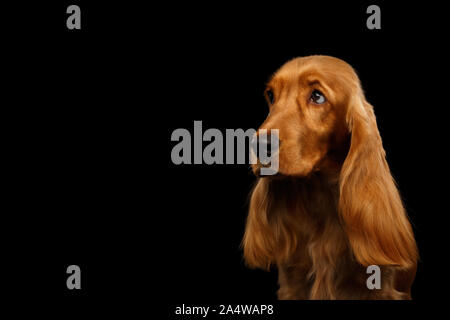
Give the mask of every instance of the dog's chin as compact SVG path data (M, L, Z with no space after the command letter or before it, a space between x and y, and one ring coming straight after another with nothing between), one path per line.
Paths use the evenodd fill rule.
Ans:
M251 166L252 167L252 171L255 176L259 178L272 179L279 179L284 177L288 177L286 175L279 171L276 172L276 173L268 175L269 174L262 174L261 169L264 168L268 169L270 168L270 164L266 165L264 165L258 162L258 163Z
M279 168L279 169L276 173L272 175L262 174L261 171L262 168L270 168L270 164L268 165L263 165L260 163L258 163L251 166L253 174L257 177L259 178L272 179L307 179L316 172L318 171L316 170L283 170L283 168Z
M264 168L268 168L271 166L269 165L265 165L261 164L258 160L258 163L251 166L252 167L252 171L255 176L259 178L262 178L273 177L279 174L279 172L273 175L266 175L262 174L261 170Z

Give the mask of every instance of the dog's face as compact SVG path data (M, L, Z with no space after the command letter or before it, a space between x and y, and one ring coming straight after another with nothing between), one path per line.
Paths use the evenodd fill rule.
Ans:
M325 56L312 56L292 60L283 65L274 75L269 82L265 91L265 95L269 106L269 115L259 129L266 129L269 134L271 129L279 129L279 149L278 153L279 163L279 174L289 176L305 177L315 171L330 169L342 163L342 155L348 151L348 140L349 134L346 122L346 113L349 100L359 86L359 81L353 69L345 62L336 58ZM253 166L253 171L258 174L260 167L260 163Z

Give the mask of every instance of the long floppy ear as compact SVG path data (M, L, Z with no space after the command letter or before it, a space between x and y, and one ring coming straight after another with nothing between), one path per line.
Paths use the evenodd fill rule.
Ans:
M289 191L289 187L283 187L265 178L260 178L255 186L251 195L250 203L245 232L242 243L246 263L251 267L256 267L268 270L272 264L284 261L290 257L296 249L298 240L295 230L298 228L298 223L293 210L282 205L286 201L281 201Z
M418 254L414 236L395 183L391 175L386 159L372 106L365 101L362 91L357 96L351 97L347 113L347 121L351 135L351 142L349 151L342 168L340 178L340 188L339 211L342 220L352 249L356 259L364 266L373 265L395 265L407 268L417 264Z

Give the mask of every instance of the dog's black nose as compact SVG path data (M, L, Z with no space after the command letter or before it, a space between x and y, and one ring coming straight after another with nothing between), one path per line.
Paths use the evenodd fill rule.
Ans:
M270 135L265 136L267 137L260 137L259 146L260 149L259 154L261 157L261 152L265 152L262 150L265 150L267 157L271 157L271 150L272 152L271 145L271 140Z
M265 157L269 158L272 156L272 152L278 151L279 145L280 143L277 135L273 135L270 131L265 133L258 132L258 134L253 137L251 144L254 154L260 159Z

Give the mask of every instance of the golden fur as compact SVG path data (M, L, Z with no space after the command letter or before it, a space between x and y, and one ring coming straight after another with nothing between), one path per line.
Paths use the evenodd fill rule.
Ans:
M259 129L278 129L280 142L279 155L279 173L275 176L259 177L252 193L243 244L245 259L249 266L268 269L273 265L277 266L279 274L279 299L411 299L410 290L415 274L418 255L413 233L396 186L386 161L372 106L366 101L358 78L351 66L339 59L326 56L311 56L291 60L279 69L268 83L267 88L273 95L273 104L268 97L270 113ZM366 285L368 275L365 268L370 265L379 265L381 269L381 289L369 290ZM313 90L319 90L326 98L326 103L319 105L315 104L309 99ZM255 164L252 169L258 175L261 164Z

